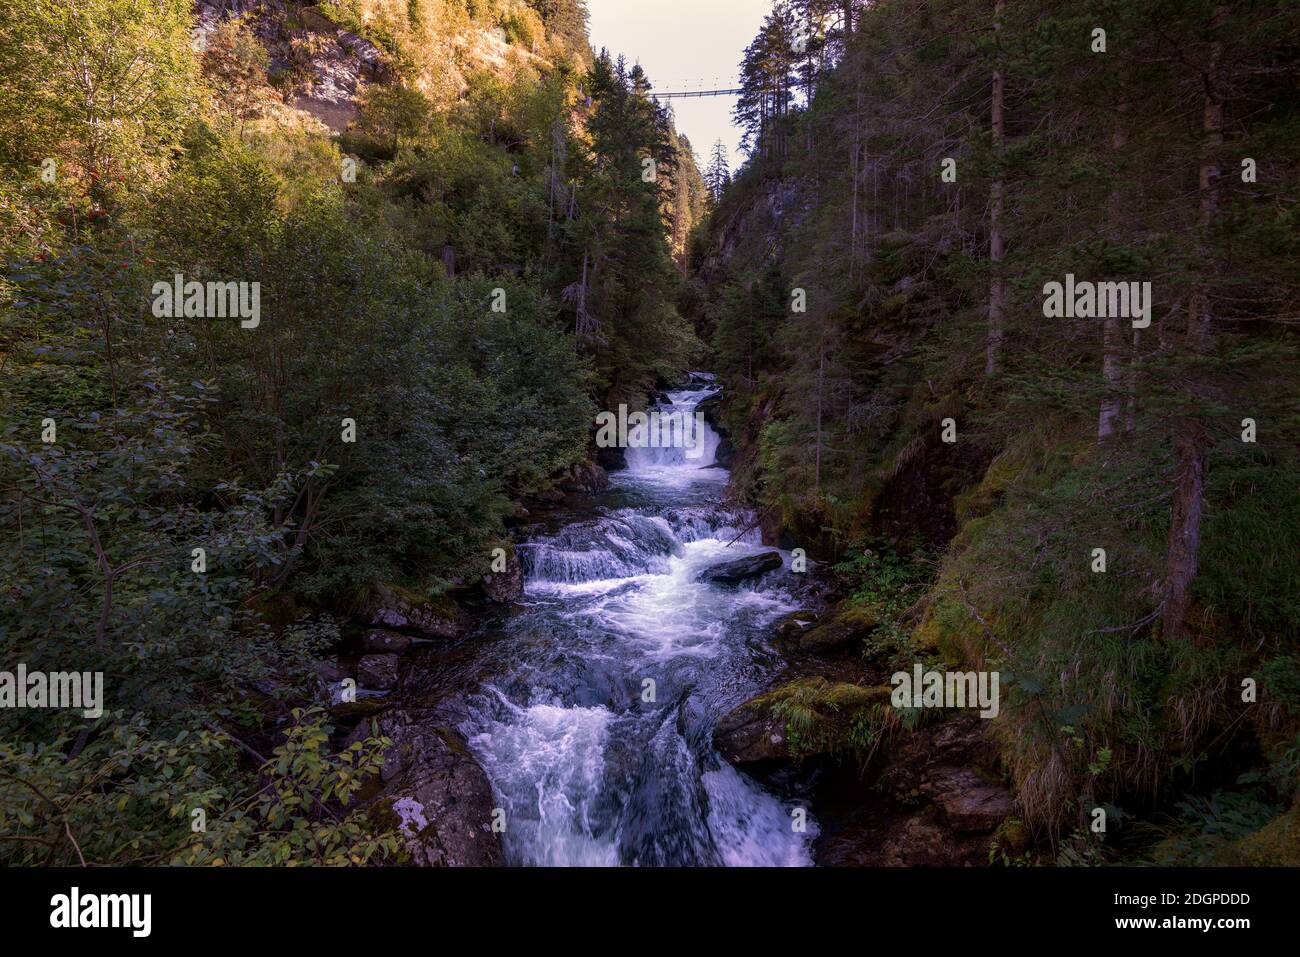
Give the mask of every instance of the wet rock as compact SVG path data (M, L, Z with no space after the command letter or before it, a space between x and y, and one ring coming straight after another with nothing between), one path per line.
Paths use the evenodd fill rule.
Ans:
M412 644L412 639L408 636L399 633L380 629L367 631L361 640L361 648L363 652L370 654L395 654L399 655L407 651Z
M429 639L450 639L462 637L470 629L470 621L455 601L445 594L436 598L425 598L388 586L381 585L373 589L360 614L363 621L373 627L396 631Z
M724 434L720 434L720 440L718 445L715 450L712 466L722 468L730 468L733 466L736 454L735 447L729 438Z
M721 421L722 393L718 392L703 399L696 406L696 411L703 415L705 421L716 431L724 431Z
M489 573L483 576L482 583L483 590L490 601L506 604L519 600L523 596L524 586L524 572L522 563L516 550L512 547L506 549L505 571Z
M370 654L364 656L359 660L357 668L359 684L366 689L387 691L393 689L398 684L398 670L399 656L395 654Z
M713 467L732 468L736 455L736 449L721 419L722 397L721 392L703 399L696 407L696 411L702 414L705 422L718 434L720 440L714 455Z
M771 551L711 566L699 574L698 580L717 584L732 585L741 583L782 567L783 562L779 552Z
M419 866L501 866L504 862L498 835L492 831L493 799L489 781L458 732L439 724L436 714L421 710L394 710L371 722L361 722L347 743L363 740L373 733L390 738L393 744L385 751L381 778L385 785L376 803L377 811L399 830L412 863Z

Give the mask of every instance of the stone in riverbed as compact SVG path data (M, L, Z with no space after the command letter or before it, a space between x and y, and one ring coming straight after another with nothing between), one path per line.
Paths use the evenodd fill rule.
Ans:
M779 552L769 551L711 566L699 574L698 580L723 585L734 585L760 576L768 572L781 568L783 563Z

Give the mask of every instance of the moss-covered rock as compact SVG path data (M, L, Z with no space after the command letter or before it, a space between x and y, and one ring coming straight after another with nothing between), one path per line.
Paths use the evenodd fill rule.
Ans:
M448 595L422 596L393 585L377 585L364 602L360 614L361 619L372 627L388 629L429 639L451 639L463 636L470 629L470 621L457 602Z
M806 757L852 749L864 734L869 736L871 728L886 722L891 690L885 686L864 686L813 677L794 680L747 701L722 718L714 730L714 744L727 760L738 763Z
M778 619L773 627L775 635L778 640L790 642L797 638L814 625L817 620L817 615L811 611L800 610L788 614Z
M876 614L868 609L842 604L826 618L814 626L791 635L789 639L790 648L801 652L820 653L849 649L858 645L872 634L881 622Z

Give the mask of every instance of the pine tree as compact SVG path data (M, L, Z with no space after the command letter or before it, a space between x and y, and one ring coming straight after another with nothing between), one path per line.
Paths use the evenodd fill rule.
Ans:
M718 139L712 148L708 165L704 175L704 182L714 203L719 202L724 191L731 179L727 147L722 140Z

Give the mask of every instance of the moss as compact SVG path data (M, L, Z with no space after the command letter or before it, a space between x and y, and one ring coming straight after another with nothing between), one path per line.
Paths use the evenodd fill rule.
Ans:
M828 620L795 635L794 642L801 651L827 651L861 641L870 635L880 623L877 615L870 609L844 605L840 607Z
M1030 830L1019 818L1009 817L1000 824L995 832L993 839L997 846L1011 855L1020 855L1026 852L1032 844L1032 836Z
M748 707L769 710L773 717L784 723L791 757L799 758L818 753L852 752L861 755L874 746L894 724L896 717L890 702L891 689L887 686L864 686L843 682L832 682L820 676L792 681L752 700Z
M1243 863L1250 866L1300 866L1300 808L1294 808L1277 816L1261 829L1237 842L1236 849Z
M413 610L427 611L444 620L453 621L457 619L459 612L459 606L451 595L445 591L434 594L422 594L397 585L388 584L377 587L376 592L380 597L385 590Z

